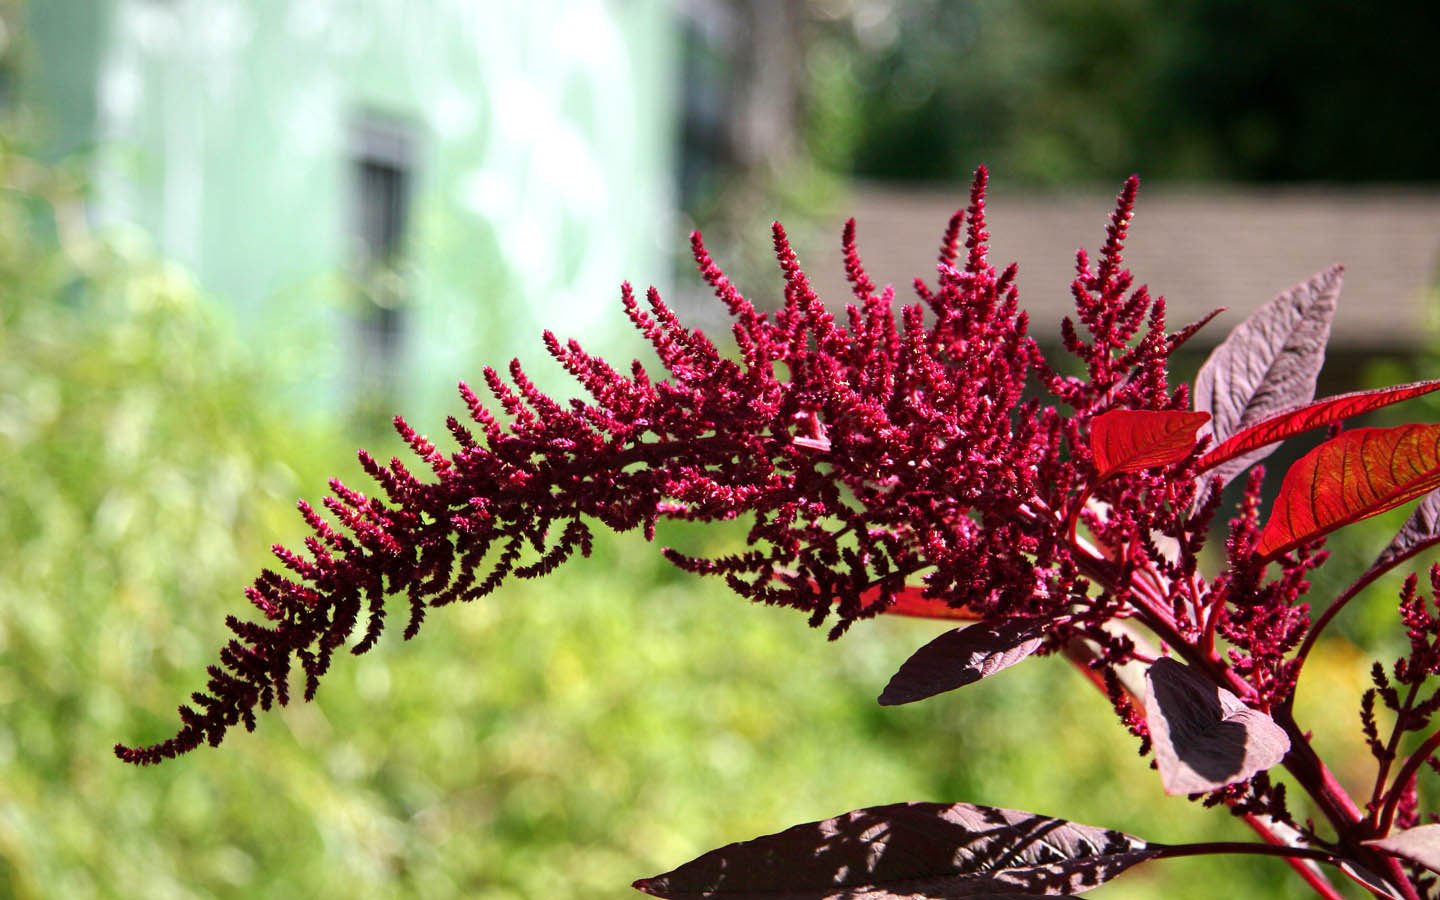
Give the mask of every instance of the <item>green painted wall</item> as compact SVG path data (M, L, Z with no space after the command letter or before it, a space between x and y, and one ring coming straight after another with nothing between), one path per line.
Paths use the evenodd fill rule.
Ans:
M364 115L404 124L417 148L404 275L410 296L398 406L417 418L456 408L455 379L478 381L481 364L542 357L537 337L542 326L615 348L625 332L616 299L622 278L645 283L670 269L677 28L664 0L533 0L529 3L420 0L43 0L28 10L38 94L67 104L53 119L60 144L74 149L88 121L98 141L89 158L95 181L94 222L158 251L195 274L205 289L231 305L243 335L293 383L299 409L343 404L354 371L356 300L344 277L355 253L351 231L353 126ZM90 107L75 82L86 78L95 86Z

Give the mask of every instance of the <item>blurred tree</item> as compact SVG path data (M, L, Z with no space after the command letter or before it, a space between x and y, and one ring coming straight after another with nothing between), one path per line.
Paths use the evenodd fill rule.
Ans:
M741 283L771 283L774 261L765 230L770 221L781 219L803 246L809 231L823 224L829 238L828 204L840 182L807 144L806 123L813 117L808 60L816 32L806 3L775 3L764 0L706 0L681 6L683 61L679 203L691 226L703 229L708 244ZM704 317L713 307L703 302L693 311ZM676 261L679 270L690 271L688 255Z
M983 159L1003 178L1036 183L1111 181L1137 170L1152 178L1269 181L1434 181L1440 122L1417 96L1440 84L1440 60L1432 47L1440 26L1440 6L1415 1L1361 6L1335 0L1246 3L1239 0L1125 0L1104 4L1075 0L1028 0L953 4L930 0L818 0L810 5L817 28L811 59L810 143L819 158L836 169L871 178L904 180L957 179Z

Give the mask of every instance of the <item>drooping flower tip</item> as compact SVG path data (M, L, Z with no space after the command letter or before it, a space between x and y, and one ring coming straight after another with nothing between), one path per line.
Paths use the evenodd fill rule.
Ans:
M878 296L859 259L853 223L842 233L846 272L862 303L838 320L815 295L781 225L774 227L775 251L785 279L785 305L772 316L760 314L710 258L698 231L690 237L699 273L735 319L736 362L696 329L686 328L652 288L642 301L628 282L620 289L625 314L653 348L663 369L653 377L636 361L627 375L547 331L543 344L589 395L562 405L538 389L519 364L482 370L495 413L464 383L458 388L478 433L446 421L461 448L447 455L398 417L394 426L429 474L361 454L362 467L380 489L368 497L335 480L323 505L299 507L314 535L302 551L278 551L284 573L262 572L250 591L266 622L230 625L235 634L177 737L150 748L116 748L120 758L146 765L220 738L235 724L253 725L256 708L285 703L292 667L304 676L304 698L312 698L339 647L362 653L380 639L389 596L410 607L405 637L414 636L430 607L486 596L511 577L540 577L591 548L591 526L654 537L658 519L752 522L744 551L711 559L665 553L681 569L720 578L747 599L802 609L815 624L836 619L833 634L888 607L867 601L878 588L884 598L923 572L931 595L979 617L1019 615L1042 618L1088 595L1053 515L1082 487L1072 452L1080 433L1057 410L1027 399L1030 372L1044 362L1015 298L1013 268L1000 275L986 261L985 168L979 168L966 210L953 216L940 248L944 270L936 288L897 314L888 290ZM1101 396L1139 408L1161 408L1149 379L1126 379L1145 354L1164 354L1164 340L1151 341L1137 358L1127 345L1149 302L1141 294L1131 315L1104 314L1112 296L1086 297L1090 343L1075 341L1102 380L1077 381L1065 399L1087 408ZM1107 527L1147 534L1153 507L1115 489L1110 499L1130 504ZM969 252L963 269L945 262L957 260L961 235Z

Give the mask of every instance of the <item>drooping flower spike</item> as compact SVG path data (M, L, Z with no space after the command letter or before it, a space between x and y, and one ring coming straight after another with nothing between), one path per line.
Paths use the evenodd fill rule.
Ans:
M273 548L279 567L262 572L245 592L261 619L227 618L232 635L168 740L115 750L128 763L154 764L255 725L258 711L289 702L292 673L311 700L339 649L362 655L380 639L394 605L406 613L405 639L416 636L431 608L488 596L511 578L540 578L576 555L589 556L595 527L653 537L660 519L749 522L745 549L715 558L663 551L682 570L722 578L742 598L799 609L837 638L857 621L888 613L975 622L935 638L901 667L879 698L886 705L913 702L984 679L1033 656L1062 654L1102 691L1158 767L1163 788L1230 808L1262 836L1262 843L1168 846L1040 815L960 803L880 806L719 850L635 887L661 897L768 891L808 897L1063 894L1090 887L1146 860L1224 851L1282 856L1321 897L1341 896L1313 863L1329 863L1376 895L1418 900L1440 855L1420 816L1417 779L1440 745L1429 723L1440 702L1426 680L1440 672L1436 618L1411 579L1400 604L1412 651L1387 671L1378 665L1360 719L1378 768L1372 791L1359 804L1319 758L1292 710L1296 686L1316 638L1374 578L1440 540L1440 505L1432 492L1373 566L1310 622L1309 574L1325 562L1325 535L1440 487L1440 436L1432 425L1338 432L1345 418L1440 389L1437 380L1313 400L1343 271L1337 266L1281 294L1233 329L1189 384L1170 385L1169 356L1216 315L1168 332L1164 305L1123 264L1139 180L1124 183L1097 259L1077 253L1073 316L1058 329L1069 367L1044 357L1019 306L1017 269L990 265L983 167L941 239L933 281L915 280L916 302L902 307L864 271L854 221L842 231L843 264L855 300L840 315L817 297L780 224L772 232L785 295L778 309L764 313L723 274L696 233L691 244L699 273L732 318L733 351L684 326L656 292L621 287L621 306L661 364L617 366L547 331L543 345L584 391L564 403L539 391L519 362L482 372L488 402L462 382L468 421L447 419L448 453L397 417L395 426L418 462L360 456L372 494L333 481L322 510L299 503L312 533L301 549ZM1280 441L1320 426L1336 432L1283 476L1274 509L1262 516L1260 460ZM1201 555L1228 482L1249 468L1216 573L1202 573ZM1304 793L1310 817L1292 816L1278 768ZM1401 760L1401 738L1417 732L1418 748ZM1395 720L1382 739L1381 705Z
M282 569L263 572L246 593L265 621L228 620L234 634L206 686L181 713L182 730L169 742L118 751L130 762L153 762L221 739L234 724L253 725L255 708L288 701L287 679L298 668L311 698L337 650L358 632L357 654L372 647L387 623L386 597L405 598L411 637L431 608L487 595L509 577L541 577L575 554L587 555L594 525L652 536L661 517L705 521L752 517L747 551L711 560L665 553L684 570L721 576L745 598L798 608L839 635L854 621L884 612L915 581L935 603L980 615L1043 614L1064 606L1073 568L1052 524L1074 479L1066 462L1061 416L1023 397L1038 352L1017 305L1012 273L997 273L986 261L982 171L968 213L957 217L940 255L957 260L962 233L967 251L963 269L943 262L926 301L897 311L888 294L876 296L847 236L847 259L862 302L846 308L844 325L815 296L779 224L773 229L776 254L785 277L785 302L773 315L762 313L725 278L694 235L699 270L731 313L738 358L722 354L704 333L684 327L652 288L641 301L627 284L622 290L623 309L657 354L667 376L657 379L637 360L626 372L547 332L544 344L589 396L561 404L537 390L517 360L506 379L486 368L483 379L500 412L492 414L469 386L460 387L472 423L446 422L458 449L447 455L397 417L396 427L427 471L419 476L398 458L384 464L362 451L359 459L379 490L369 496L335 481L323 514L302 502L301 511L314 532L302 551L274 548Z

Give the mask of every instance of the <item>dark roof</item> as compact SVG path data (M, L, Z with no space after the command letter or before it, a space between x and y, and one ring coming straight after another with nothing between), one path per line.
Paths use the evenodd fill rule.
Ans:
M1230 310L1195 339L1197 343L1218 341L1249 311L1291 285L1336 262L1346 264L1345 283L1331 345L1356 349L1416 349L1432 339L1440 322L1437 282L1440 277L1440 189L1214 188L1197 189L1142 188L1124 258L1138 280L1166 298L1171 331L1221 305ZM1085 246L1094 255L1103 242L1114 193L1071 191L1043 194L993 190L987 204L993 263L1000 267L1018 260L1021 306L1029 311L1034 335L1047 342L1056 336L1060 317L1071 312L1069 289L1077 247ZM844 204L843 214L857 218L859 251L871 277L878 284L893 283L902 302L914 300L910 285L917 274L933 284L938 241L953 210L967 202L965 188L904 189L883 185L861 185ZM821 296L839 308L851 298L840 264L837 236L801 259Z

